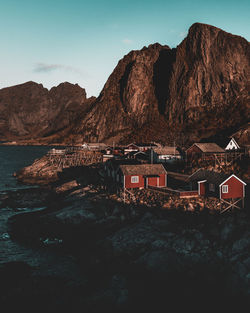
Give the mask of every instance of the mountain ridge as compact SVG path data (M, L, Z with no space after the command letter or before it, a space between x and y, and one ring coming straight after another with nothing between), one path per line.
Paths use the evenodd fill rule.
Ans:
M242 37L228 33L216 27L207 24L195 23L189 29L187 36L175 49L158 43L152 44L139 50L132 50L120 60L108 78L102 90L97 98L89 100L86 108L63 127L63 132L59 129L53 130L55 135L46 137L48 142L52 141L81 143L85 141L100 141L125 143L132 140L149 141L158 141L169 144L174 141L180 144L212 138L224 134L231 135L238 129L249 122L250 118L249 101L249 85L248 81L250 56L249 42ZM87 101L85 89L81 96L80 103Z
M59 84L57 87L53 87L50 89L44 88L42 84L38 84L34 82L30 81L25 83L0 89L0 138L4 140L8 139L12 140L19 139L33 139L47 136L69 126L72 121L78 116L80 112L84 111L84 104L90 101L86 97L85 89L83 89L77 84L74 85L67 82Z

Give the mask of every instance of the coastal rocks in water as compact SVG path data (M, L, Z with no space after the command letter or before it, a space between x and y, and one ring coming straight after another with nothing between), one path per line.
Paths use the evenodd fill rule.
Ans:
M48 189L42 188L24 188L26 189L21 189L13 191L7 191L4 195L0 195L0 208L8 207L11 208L15 209L24 208L33 208L44 207L52 197L52 191Z
M34 161L30 166L25 167L16 173L15 174L18 180L22 182L22 183L46 185L57 180L58 180L58 174L61 170L56 166L49 162L49 159L47 155L43 157Z
M12 236L21 241L37 243L47 238L58 238L62 239L65 245L72 246L73 242L77 247L77 240L81 237L83 242L91 241L95 238L100 238L119 228L122 223L127 221L122 221L117 215L113 214L115 207L115 203L105 202L105 199L98 200L100 201L80 197L78 194L74 196L69 195L63 207L59 209L56 206L50 205L50 209L39 212L34 212L30 214L25 213L14 216L9 219L9 224Z

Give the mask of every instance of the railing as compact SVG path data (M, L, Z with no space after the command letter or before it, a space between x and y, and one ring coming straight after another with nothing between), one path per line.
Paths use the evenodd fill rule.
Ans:
M188 197L195 197L199 196L198 194L198 190L188 191L184 191L176 190L166 187L160 187L152 186L148 186L148 189L158 192L166 194L173 194L177 195L181 198Z
M176 190L166 187L159 187L147 185L149 186L147 187L148 189L163 193L168 194L179 194L179 192L180 191Z
M180 191L179 194L180 198L187 197L192 197L199 196L198 193L198 191L196 190L194 191Z

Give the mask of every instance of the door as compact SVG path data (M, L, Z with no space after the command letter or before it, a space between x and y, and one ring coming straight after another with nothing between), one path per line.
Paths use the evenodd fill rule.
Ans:
M206 190L206 182L198 182L198 191L199 195L204 196L205 196Z
M148 177L148 185L151 186L158 186L157 181L158 183L158 177Z

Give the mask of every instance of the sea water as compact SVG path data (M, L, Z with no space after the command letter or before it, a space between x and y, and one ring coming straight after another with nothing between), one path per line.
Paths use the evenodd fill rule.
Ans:
M35 266L42 275L48 275L52 273L70 279L78 278L78 270L70 256L55 254L52 249L44 248L32 248L21 244L12 240L8 232L8 219L15 214L20 214L26 212L32 212L35 210L41 210L44 208L27 208L18 210L6 207L7 208L0 208L0 264L15 261L20 261L25 262L32 266ZM10 190L15 190L30 187L17 182L16 178L12 174L27 165L33 164L34 160L41 157L49 151L53 147L39 146L0 146L0 193L5 193Z

